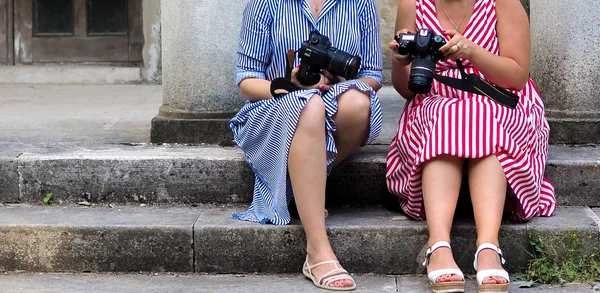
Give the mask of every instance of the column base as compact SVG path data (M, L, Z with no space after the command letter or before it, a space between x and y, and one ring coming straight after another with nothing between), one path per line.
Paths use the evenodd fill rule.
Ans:
M224 146L234 146L232 133L229 124L230 119L186 119L166 117L159 114L151 121L151 143L195 143L218 144Z
M549 139L551 144L600 144L600 119L587 119L565 118L547 118L550 126L550 137Z

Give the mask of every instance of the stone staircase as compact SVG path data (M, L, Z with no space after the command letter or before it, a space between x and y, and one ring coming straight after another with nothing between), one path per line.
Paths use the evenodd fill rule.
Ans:
M245 209L251 199L252 173L243 160L243 153L232 147L206 146L119 145L107 147L27 151L14 158L0 158L3 173L7 174L0 183L4 202L19 202L0 207L0 270L9 271L21 270L37 272L87 272L160 271L221 273L297 273L304 259L304 235L297 219L289 226L262 225L231 220L231 213ZM333 247L346 268L355 273L412 274L425 272L420 264L427 236L426 223L410 220L398 210L394 196L387 193L384 180L386 145L373 145L368 147L337 168L329 178L328 203L330 214L327 222ZM536 219L528 223L506 222L501 229L501 245L507 256L506 268L513 272L525 272L530 258L529 234L536 232L544 239L555 241L576 234L593 249L600 239L600 209L600 198L596 192L600 189L600 149L593 147L551 146L546 175L555 183L560 207L553 217ZM453 232L454 252L458 263L467 272L472 273L471 265L475 235L472 219L468 216L458 216ZM43 207L40 203L49 192L53 192L55 204Z
M104 132L109 124L117 132L105 135L90 128L94 123L56 116L54 120L42 121L46 130L33 133L34 126L10 128L14 135L1 127L12 120L0 117L0 129L4 134L0 150L0 271L57 272L191 272L233 274L241 273L298 274L304 259L304 234L297 218L288 226L262 225L231 220L231 212L244 210L251 199L253 175L243 159L243 153L236 148L211 145L155 145L136 140L127 140L117 134L138 135L140 131L147 135L149 126L131 125L124 110L122 119L98 123ZM399 274L417 274L425 272L421 262L427 236L426 223L410 220L399 211L395 197L387 192L384 179L387 145L395 130L395 123L403 102L387 88L382 91L385 127L376 144L365 148L335 169L330 176L327 192L327 203L330 214L327 221L331 241L342 264L352 273ZM501 229L501 243L507 259L506 268L512 273L524 273L532 256L529 235L538 235L542 241L552 244L576 235L582 242L578 249L594 251L600 242L600 149L593 145L579 146L551 145L546 174L554 182L560 207L553 217L535 219L527 223L506 222ZM473 273L471 265L474 249L475 230L467 205L457 218L453 231L454 253L458 263L468 273ZM67 132L74 128L57 129L54 125L66 124L91 130L92 136L79 133L71 137ZM83 94L76 99L81 101L81 118L91 109ZM46 205L42 201L52 191L54 204ZM104 92L107 88L85 88L85 92ZM19 121L35 121L36 117L23 118ZM42 88L42 92L51 92L53 88ZM130 108L132 103L125 103L124 108ZM126 87L115 92L125 92Z

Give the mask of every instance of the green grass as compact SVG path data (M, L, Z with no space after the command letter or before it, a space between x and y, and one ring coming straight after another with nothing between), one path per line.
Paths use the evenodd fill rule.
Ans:
M591 236L584 236L583 242L576 231L570 231L568 236L542 236L537 232L531 233L529 237L529 244L531 245L532 255L527 272L526 277L529 280L539 284L561 284L574 282L587 283L592 283L600 280L600 263L599 250L597 239Z

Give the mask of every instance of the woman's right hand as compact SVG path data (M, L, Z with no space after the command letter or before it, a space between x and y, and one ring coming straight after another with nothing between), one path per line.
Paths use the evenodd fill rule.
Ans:
M412 61L412 60L409 54L405 55L398 54L398 50L399 46L398 42L394 39L389 43L389 47L391 51L392 60L396 63L405 66L409 65ZM396 33L396 36L399 36L401 34L408 33L412 33L407 29L402 29Z
M291 82L299 88L302 89L318 89L322 91L323 92L328 91L331 87L332 83L331 80L324 75L320 73L320 81L316 84L308 86L302 84L298 81L297 77L297 73L299 70L298 66L292 70L291 75Z

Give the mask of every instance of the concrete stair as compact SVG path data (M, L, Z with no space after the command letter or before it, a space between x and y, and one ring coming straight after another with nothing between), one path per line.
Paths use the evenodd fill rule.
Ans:
M79 87L49 86L30 88L3 86L3 93L18 93L0 112L0 265L0 271L59 272L171 272L299 274L304 257L304 235L297 219L289 226L262 225L231 220L231 212L244 210L251 199L253 175L243 159L243 153L236 148L204 145L153 145L144 143L149 133L149 123L160 103L158 87ZM404 103L390 88L382 90L385 126L376 144L365 148L334 170L329 179L327 194L330 215L327 221L332 243L342 264L354 274L416 274L425 272L421 264L427 232L425 223L407 219L398 209L395 197L387 193L384 176L387 146L395 131L395 123ZM582 242L580 250L595 249L600 239L600 195L600 149L595 146L566 146L552 145L550 150L546 174L555 184L560 207L554 217L535 219L527 223L506 222L502 227L501 243L507 257L507 269L513 273L524 272L530 258L529 235L538 235L548 243L559 243L575 234ZM453 246L456 259L464 271L471 274L475 229L470 217L465 215L457 219L453 232ZM45 206L41 201L52 191L55 204Z
M132 144L124 145L83 146L79 145L54 145L47 147L10 146L0 150L0 201L32 204L41 202L48 192L53 192L55 199L68 203L76 203L84 200L93 203L196 204L201 203L250 203L254 180L253 173L244 161L243 154L239 149L231 147ZM554 183L560 206L600 206L600 148L593 146L560 146L552 145L549 152L546 175ZM385 159L388 145L372 145L365 148L332 171L328 186L328 203L333 204L387 204L395 201L395 197L388 193L385 183Z
M286 226L261 225L231 220L231 212L244 210L245 206L222 206L202 205L198 207L166 206L116 206L112 208L105 206L84 207L71 205L57 206L5 205L0 208L0 271L65 272L133 272L137 271L227 273L298 273L304 259L304 234L297 220ZM327 222L332 244L339 258L348 270L355 273L395 274L414 274L425 273L421 263L427 237L426 223L407 219L401 213L377 206L331 209ZM593 252L600 240L600 210L587 207L560 207L554 217L535 219L528 223L504 223L501 232L501 244L507 259L506 268L512 272L523 272L527 266L531 248L527 237L535 232L544 240L555 241L577 235L582 242L582 248ZM473 223L467 219L458 219L453 231L454 255L460 267L467 273L473 273L472 264L475 234Z

